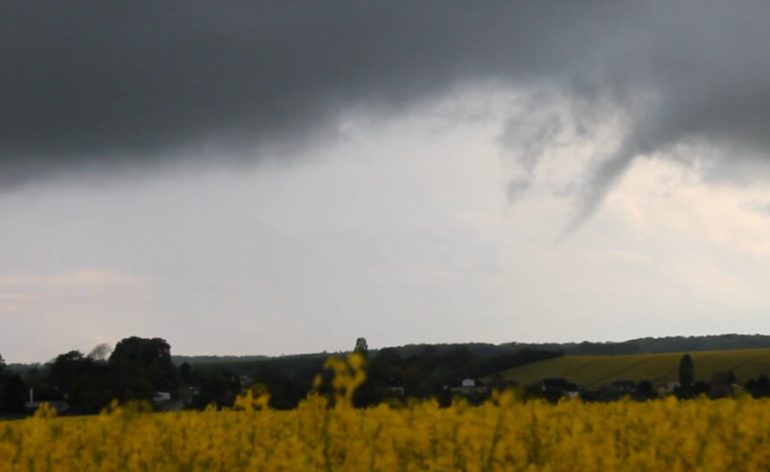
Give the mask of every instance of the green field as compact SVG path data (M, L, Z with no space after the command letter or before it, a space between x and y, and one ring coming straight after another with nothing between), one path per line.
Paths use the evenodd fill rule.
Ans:
M534 384L545 378L564 378L586 388L594 388L611 383L616 380L649 380L655 385L677 380L678 365L683 353L657 353L651 354L617 355L571 355L533 363L502 372L503 379L516 381L521 385ZM743 384L750 379L762 374L770 374L770 349L748 349L744 350L710 351L691 353L694 363L696 380L710 381L712 373L731 370L735 373L738 383Z

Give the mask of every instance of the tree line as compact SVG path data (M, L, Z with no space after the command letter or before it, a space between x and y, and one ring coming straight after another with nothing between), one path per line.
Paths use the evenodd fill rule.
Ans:
M321 378L320 394L329 391L331 373L324 370L324 363L328 357L326 353L277 357L225 358L209 357L199 364L192 358L174 362L170 345L162 338L128 337L118 342L114 349L102 344L87 354L75 350L61 354L46 364L30 366L22 370L9 368L0 356L0 413L7 415L22 415L29 411L29 392L34 392L34 401L67 402L71 413L97 413L114 400L123 402L137 400L157 403L158 398L176 403L178 407L201 409L211 404L228 408L245 388L257 386L270 392L270 406L277 409L293 409L311 390L317 377ZM423 398L433 397L446 404L450 401L463 379L485 380L485 394L472 396L474 401L483 401L492 389L512 387L499 373L526 364L562 356L564 352L527 348L511 349L511 345L495 349L486 344L450 345L415 345L396 348L385 348L370 352L364 338L358 338L354 349L366 357L367 379L353 397L357 406L368 406L398 397ZM695 381L693 359L687 354L680 359L679 384L675 393L683 398L707 394L714 396L731 394L736 380L732 372L717 373L708 383ZM573 385L563 379L550 379L549 387L531 386L522 390L525 395L558 400ZM745 390L755 397L770 396L770 380L764 375L746 382ZM641 399L656 397L652 383L643 381L632 387L634 394ZM617 392L584 392L587 400L618 398Z
M0 369L0 412L7 414L23 414L28 408L25 404L32 389L35 402L66 402L71 413L97 413L115 399L122 402L136 400L151 402L163 391L165 400L175 400L187 408L201 409L211 404L227 408L245 388L256 385L269 390L271 407L279 409L293 409L310 391L317 376L321 377L321 394L330 387L330 373L323 368L327 354L289 356L276 358L254 358L244 361L210 359L200 364L188 362L175 363L171 355L171 346L162 338L128 337L118 342L113 350L102 344L88 354L75 350L61 354L46 364L28 367L21 372L14 372L2 365ZM367 379L356 394L355 401L360 406L375 404L383 400L389 388L400 388L414 398L446 395L445 387L466 378L477 378L527 363L557 357L560 353L523 349L512 353L492 351L480 353L461 345L446 348L427 345L406 355L395 349L382 349L370 355L365 339L357 340L356 349L367 357Z
M100 345L87 355L76 350L61 354L42 366L35 365L20 372L13 372L3 364L0 370L0 412L7 414L23 414L29 409L28 400L38 402L66 402L70 413L97 413L115 400L122 402L134 400L150 402L157 399L159 392L165 392L167 399L185 397L189 406L202 406L214 402L230 403L241 390L238 376L224 371L199 373L188 365L176 366L172 361L170 345L162 338L129 337L118 342L113 350L105 345Z

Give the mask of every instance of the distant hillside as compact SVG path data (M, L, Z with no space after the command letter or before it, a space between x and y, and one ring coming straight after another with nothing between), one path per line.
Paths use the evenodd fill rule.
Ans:
M685 337L681 336L652 338L641 338L620 342L589 342L585 341L580 343L509 343L504 346L523 348L529 348L553 351L561 351L568 355L587 354L609 355L630 354L704 351L725 350L770 348L770 336L757 334L750 335L740 334L723 334L721 335L697 336Z
M708 351L770 348L770 335L722 334L724 335L695 336L685 337L681 336L653 338L649 337L617 342L543 343L521 343L515 342L499 344L479 343L411 344L387 348L404 359L421 353L428 349L437 354L441 354L459 349L465 349L474 356L486 357L504 354L512 354L523 349L530 349L557 352L561 352L567 355L618 355L629 354ZM186 362L197 365L230 365L244 363L261 363L267 360L282 360L286 362L294 362L311 359L315 361L341 353L329 353L325 352L278 356L248 355L244 356L222 355L208 355L196 356L174 355L173 360L177 365ZM373 349L372 354L378 351Z
M396 353L404 359L415 355L421 355L427 350L434 354L440 355L460 349L466 350L472 355L482 357L489 357L501 354L512 354L525 348L514 343L497 345L489 343L449 343L447 344L412 344L394 347L382 348ZM247 363L263 363L267 361L276 362L296 362L304 360L324 360L329 357L345 354L345 352L321 352L319 353L308 353L276 356L250 355L239 356L231 355L176 355L172 356L174 362L178 365L184 362L194 365L227 365ZM382 349L371 349L369 354L374 355Z
M521 385L534 384L545 378L564 378L582 387L593 388L609 384L616 380L650 380L654 385L677 380L678 369L681 353L651 353L627 355L571 355L529 364L499 373L504 380L515 380ZM761 374L770 374L770 349L749 349L700 352L692 352L696 379L708 382L714 372L733 370L740 385Z

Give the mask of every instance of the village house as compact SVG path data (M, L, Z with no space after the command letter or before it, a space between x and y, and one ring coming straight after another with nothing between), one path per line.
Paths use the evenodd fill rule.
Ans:
M467 378L461 381L459 386L454 386L450 387L450 391L454 394L465 396L484 394L489 393L489 388L481 383L473 379Z
M680 386L679 382L669 382L658 386L657 391L658 395L665 396L673 394Z

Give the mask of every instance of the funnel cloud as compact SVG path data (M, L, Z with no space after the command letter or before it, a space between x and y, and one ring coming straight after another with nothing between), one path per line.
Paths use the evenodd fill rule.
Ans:
M588 126L600 126L605 114L581 113L598 107L623 117L618 146L590 176L570 228L587 219L633 159L683 146L716 149L721 165L730 168L730 159L766 159L770 141L770 31L766 24L770 9L766 2L701 2L680 0L637 2L483 2L472 6L456 1L403 2L205 2L164 3L140 1L127 5L99 2L9 2L2 7L0 27L0 187L9 187L58 174L94 169L112 174L153 165L194 161L202 149L219 149L219 160L263 159L286 146L333 138L338 121L347 113L391 114L445 97L457 89L491 82L516 91L554 91L576 105L577 120ZM530 143L516 143L528 174L554 135L552 120L543 120L544 129L528 132ZM527 110L512 110L513 123L527 123ZM511 183L511 195L527 189L526 178Z

